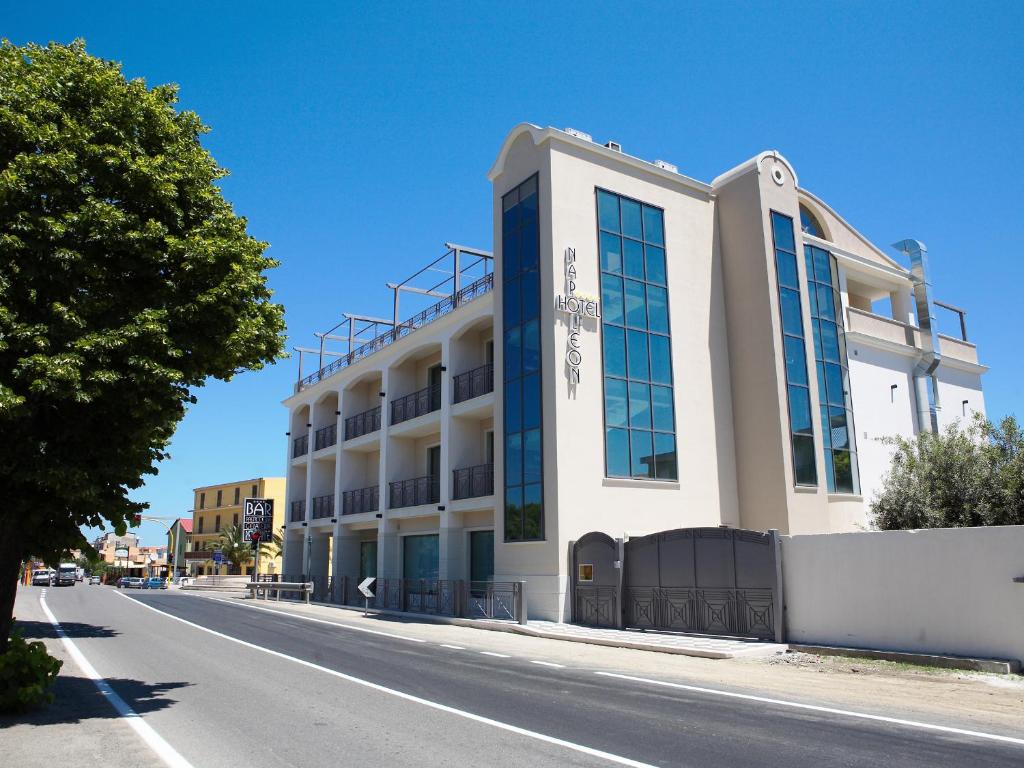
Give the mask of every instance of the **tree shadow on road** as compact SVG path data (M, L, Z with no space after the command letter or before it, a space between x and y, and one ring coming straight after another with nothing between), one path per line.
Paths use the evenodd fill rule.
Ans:
M61 622L61 627L70 638L108 638L118 636L119 632L108 627L78 622ZM31 641L45 639L55 639L59 637L55 628L50 622L15 620L15 628L21 631L22 635L26 641Z
M106 696L97 689L93 681L87 678L60 674L53 687L54 702L46 707L15 715L0 715L0 730L18 725L75 724L94 719L111 719L121 717ZM186 682L147 683L139 680L122 678L106 678L108 682L117 694L121 696L135 712L141 715L166 709L177 703L177 699L165 697L166 692L192 685Z

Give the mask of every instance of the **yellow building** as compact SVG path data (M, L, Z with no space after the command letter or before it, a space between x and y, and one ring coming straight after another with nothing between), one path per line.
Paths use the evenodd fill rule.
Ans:
M272 499L274 504L273 530L278 533L285 521L285 477L271 477L238 481L195 488L194 497L191 538L192 543L191 552L186 553L189 573L193 575L210 574L228 574L229 563L225 563L218 567L214 564L213 553L220 547L222 535L230 526L242 526L244 498ZM264 574L281 573L281 557L271 558L261 551L259 573ZM250 574L252 562L242 568L242 574Z

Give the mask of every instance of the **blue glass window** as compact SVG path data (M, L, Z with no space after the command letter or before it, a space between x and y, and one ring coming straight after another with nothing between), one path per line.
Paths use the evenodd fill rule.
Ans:
M597 200L603 314L602 320L606 441L606 474L611 477L678 479L669 314L666 267L664 220L663 210L598 189Z
M815 246L805 245L805 261L808 267L809 293L817 297L811 308L819 392L820 413L823 431L827 486L830 493L860 493L858 466L844 331L841 316L838 312L841 306L837 267L834 258L828 251Z
M802 313L802 294L797 266L797 257L793 219L772 210L771 218L785 365L794 480L797 485L817 486L817 474L814 449L813 425L806 356L806 343Z
M539 322L541 306L539 270L538 176L533 176L502 197L502 248L516 248L515 252L503 253L504 392L505 482L504 537L507 542L544 539L542 473L542 407L540 370L541 348ZM618 201L612 198L601 206L601 216L613 233L601 244L609 249L601 258L621 271L621 238L616 234L619 227Z

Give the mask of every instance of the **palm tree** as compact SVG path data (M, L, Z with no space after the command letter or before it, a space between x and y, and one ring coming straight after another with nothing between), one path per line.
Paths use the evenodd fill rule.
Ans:
M270 562L275 562L279 558L283 558L284 546L283 538L280 533L275 532L271 541L261 543L261 556L269 558Z
M220 539L220 550L223 557L230 562L239 575L243 565L249 565L253 558L251 543L244 538L241 527L236 525L230 525L221 532Z

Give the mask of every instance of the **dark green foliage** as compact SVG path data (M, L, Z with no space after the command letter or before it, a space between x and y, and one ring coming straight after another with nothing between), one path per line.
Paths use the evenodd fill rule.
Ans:
M923 433L913 440L889 438L884 441L895 449L890 469L871 505L875 525L882 530L1024 524L1024 438L1015 417L1007 417L997 426L979 416L967 426L951 425L939 434Z
M128 499L163 458L176 426L208 377L227 380L240 371L260 368L283 353L283 308L272 302L264 271L276 266L223 197L217 183L226 174L199 142L206 128L195 113L176 110L176 86L147 87L143 80L126 80L117 64L87 55L84 44L15 47L0 43L0 436L0 480L6 501L0 512L0 639L6 639L18 562L31 553L54 563L70 548L88 549L79 526L112 527L120 534L147 505Z
M48 690L56 678L63 662L49 656L43 643L39 641L27 643L16 629L11 634L6 652L0 654L0 712L18 712L51 702L54 695Z

